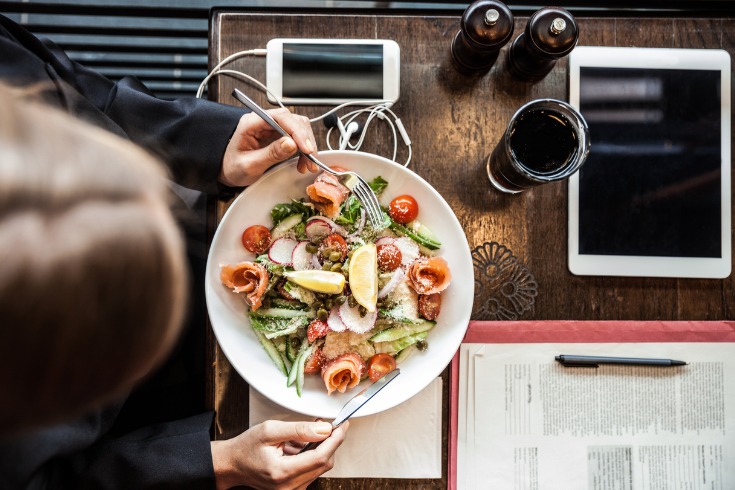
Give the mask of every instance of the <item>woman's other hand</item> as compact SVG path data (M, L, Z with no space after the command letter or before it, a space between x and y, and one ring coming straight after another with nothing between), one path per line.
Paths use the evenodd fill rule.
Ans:
M217 490L221 490L243 485L259 489L304 489L318 477L334 466L334 453L343 441L350 422L346 422L333 431L330 423L324 422L295 422L267 421L251 428L235 438L228 440L211 442ZM324 441L314 449L297 455L298 449L308 442Z

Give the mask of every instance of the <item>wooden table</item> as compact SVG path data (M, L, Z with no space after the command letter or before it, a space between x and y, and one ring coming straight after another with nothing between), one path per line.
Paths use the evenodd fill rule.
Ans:
M459 25L459 15L368 14L364 11L319 13L213 10L210 29L210 68L228 55L241 50L264 47L271 38L284 37L377 38L394 39L401 47L401 95L393 109L400 117L414 142L410 168L431 184L452 207L464 229L471 248L506 247L535 282L536 295L528 309L514 316L525 319L644 320L708 320L735 319L735 295L733 279L711 280L572 276L567 267L567 183L549 184L518 195L506 195L492 189L485 174L485 161L516 109L529 100L548 97L567 100L567 61L562 59L545 79L535 84L517 82L505 70L505 48L491 71L483 77L467 77L457 72L450 63L449 47ZM580 33L579 45L699 48L722 48L735 55L735 19L635 18L578 18ZM217 411L216 438L229 438L248 428L247 387L223 355L210 331L208 351L212 365L208 388L208 404ZM396 480L365 480L319 479L312 488L395 488ZM497 319L502 317L492 306L494 288L477 288L473 319ZM244 87L241 82L222 75L210 87L210 98L233 105L230 93L234 87ZM377 131L363 150L390 156L393 147L387 132ZM447 464L445 451L442 480L400 480L401 488L447 488ZM265 81L264 60L247 58L229 66ZM291 110L314 118L326 108L296 107ZM448 385L445 371L444 442L447 438ZM315 125L319 147L324 148L324 129L320 124ZM515 35L523 31L527 18L516 18ZM406 160L406 147L399 146L398 163ZM476 280L487 279L486 270L476 269ZM220 217L229 202L219 202L216 212ZM269 106L264 95L257 102ZM260 95L254 88L247 93Z

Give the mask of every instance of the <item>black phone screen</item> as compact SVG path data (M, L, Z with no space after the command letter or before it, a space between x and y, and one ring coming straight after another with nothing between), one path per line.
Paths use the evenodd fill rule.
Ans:
M579 172L579 253L591 255L654 256L665 257L721 257L721 105L720 70L703 70L580 67L580 111L590 127L591 147L588 159Z
M317 44L283 43L283 56L282 93L284 97L296 98L383 99L383 46L379 44Z

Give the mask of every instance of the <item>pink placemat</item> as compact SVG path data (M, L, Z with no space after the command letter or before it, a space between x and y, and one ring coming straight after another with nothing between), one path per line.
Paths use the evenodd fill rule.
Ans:
M735 322L723 321L548 321L470 321L463 343L599 343L677 342L735 342ZM448 489L455 490L457 479L457 454L459 351L452 360L450 374L450 417L449 432L450 448L448 464Z

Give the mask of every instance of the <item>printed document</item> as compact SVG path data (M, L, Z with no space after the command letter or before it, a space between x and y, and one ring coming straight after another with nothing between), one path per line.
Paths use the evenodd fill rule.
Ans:
M735 342L714 343L674 343L462 344L460 349L457 446L457 489L554 490L650 490L687 489L735 490ZM564 367L553 359L560 354L660 358L686 361L689 365L677 367L602 365L598 367Z

